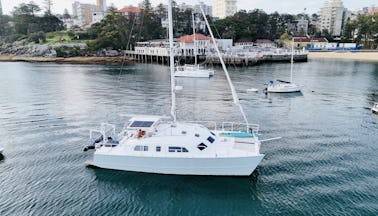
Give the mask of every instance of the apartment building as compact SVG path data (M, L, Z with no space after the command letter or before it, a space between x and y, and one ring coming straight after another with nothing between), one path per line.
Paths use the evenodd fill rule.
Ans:
M340 0L332 0L330 1L326 1L323 7L320 9L319 14L318 26L317 27L319 31L327 30L332 36L337 37L342 35L342 31L347 10L343 5L343 2Z
M237 12L237 8L236 3L237 5L237 0L213 0L213 16L217 18L222 19L228 16L232 16Z

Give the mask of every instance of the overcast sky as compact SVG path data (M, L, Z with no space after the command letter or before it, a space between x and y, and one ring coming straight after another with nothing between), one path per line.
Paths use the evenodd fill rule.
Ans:
M270 13L277 11L280 13L288 13L295 14L302 13L306 7L306 12L310 14L318 12L319 8L324 4L325 0L237 0L238 10L243 9L247 10L251 10L256 8L263 9L265 12ZM374 5L378 6L378 0L343 0L344 6L353 11L359 9L363 7L368 7ZM72 4L75 0L53 0L53 4L54 4L52 9L54 13L62 13L66 7L71 13L72 9ZM10 14L14 7L22 3L29 2L29 0L0 0L2 2L3 10L4 14ZM137 6L137 3L142 1L140 0L107 0L107 5L113 4L118 8L131 5ZM198 0L176 0L179 4L183 2L193 5L198 3ZM160 3L167 4L167 0L150 0L154 6ZM77 0L84 3L90 3L95 4L96 0ZM42 7L43 3L43 0L35 0L33 1ZM207 4L212 5L212 0L202 0Z

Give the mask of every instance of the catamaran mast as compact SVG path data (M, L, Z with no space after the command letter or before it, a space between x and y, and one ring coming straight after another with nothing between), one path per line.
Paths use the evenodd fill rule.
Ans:
M293 72L294 56L294 36L293 39L291 41L291 53L290 68L290 81L292 84L293 80Z
M291 53L291 64L290 79L291 84L293 81L293 71L294 55L294 36L292 40Z
M206 16L202 7L200 6L201 11L210 34L214 44L214 46L220 60L222 67L224 71L230 87L231 89L232 94L234 103L235 104L238 106L245 121L248 126L248 120L245 113L243 108L240 103L239 99L234 86L232 82L227 69L223 60L222 56L220 52L216 41L213 34Z
M195 65L197 65L197 47L196 40L195 25L194 14L192 11L192 17L193 33L193 38L194 48L193 52L194 51L193 53L195 57Z
M169 31L169 47L170 63L170 67L171 87L171 119L174 124L176 121L176 102L175 87L174 68L174 58L173 39L173 27L172 8L172 0L168 0L168 11Z

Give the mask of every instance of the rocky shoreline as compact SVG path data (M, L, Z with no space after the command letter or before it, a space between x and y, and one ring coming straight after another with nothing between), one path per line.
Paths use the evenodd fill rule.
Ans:
M133 62L133 61L134 60L129 57L125 56L107 57L65 57L67 58L59 57L27 57L23 56L7 55L0 55L0 62L36 62L51 63L72 64L99 64L114 65L127 64Z
M130 63L134 60L130 57L122 55L122 53L114 50L108 51L101 51L100 53L92 54L88 53L87 49L87 45L83 43L72 44L68 43L59 43L61 44L43 45L23 45L7 44L0 46L0 62L48 62L55 63L78 64L98 64L117 65L126 63Z

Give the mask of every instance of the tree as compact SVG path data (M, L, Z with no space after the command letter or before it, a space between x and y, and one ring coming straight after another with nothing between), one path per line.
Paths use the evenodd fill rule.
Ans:
M34 25L38 25L36 21L35 13L39 11L40 11L40 7L34 3L32 2L31 2L27 4L23 3L21 4L17 7L15 7L13 12L12 12L14 24L15 32L18 34L27 34L31 30L33 30L34 26ZM30 30L28 29L31 28Z
M10 16L4 15L0 15L0 40L3 37L10 35L12 32L12 28L10 24L11 18Z
M53 4L52 0L44 0L45 8L46 9L45 14L47 15L51 15L52 13L51 12L51 8Z
M65 8L63 14L63 16L62 16L64 20L70 19L71 17L71 16L68 12L67 8Z
M103 48L120 49L125 49L127 45L128 40L130 33L128 26L128 23L125 17L118 13L114 14L108 14L102 21L91 26L91 27L88 31L89 37L96 38L93 42L88 44L92 50L98 50Z

